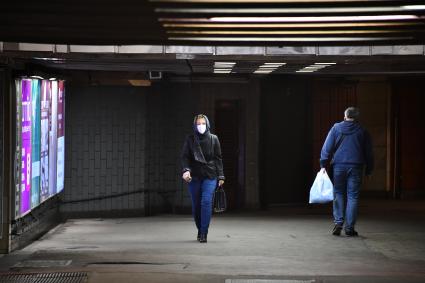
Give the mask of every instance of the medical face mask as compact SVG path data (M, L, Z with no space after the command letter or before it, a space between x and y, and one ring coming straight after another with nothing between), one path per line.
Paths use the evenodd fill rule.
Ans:
M201 125L197 125L197 129L200 134L204 134L206 131L206 125L204 124L199 124Z

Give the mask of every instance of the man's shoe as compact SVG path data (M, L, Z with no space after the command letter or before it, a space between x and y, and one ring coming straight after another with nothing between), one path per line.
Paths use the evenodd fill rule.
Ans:
M201 237L201 234L198 230L197 239L198 243L199 242Z
M336 236L340 236L341 235L342 227L341 225L337 224L336 224L333 229L332 234Z
M199 242L202 243L207 243L207 234L202 234L201 233Z
M345 235L349 237L356 237L358 236L358 232L353 229L354 230L347 230L345 231Z

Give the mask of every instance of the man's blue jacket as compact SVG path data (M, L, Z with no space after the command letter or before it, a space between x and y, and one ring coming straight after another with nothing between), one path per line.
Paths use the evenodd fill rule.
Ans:
M344 122L337 123L333 126L328 134L321 151L320 165L323 169L332 159L333 166L366 166L366 175L371 175L374 165L373 149L370 135L358 122L352 121L342 121Z

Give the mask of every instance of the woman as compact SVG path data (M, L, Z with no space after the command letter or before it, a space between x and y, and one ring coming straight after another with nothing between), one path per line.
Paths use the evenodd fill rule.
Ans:
M225 178L223 172L223 167L221 153L221 149L218 137L210 132L210 124L207 116L200 114L194 117L193 128L193 134L187 136L183 148L182 156L183 178L188 183L192 201L192 212L198 232L198 241L205 244L207 241L208 228L210 223L212 212L212 205L213 197L217 184L222 187Z

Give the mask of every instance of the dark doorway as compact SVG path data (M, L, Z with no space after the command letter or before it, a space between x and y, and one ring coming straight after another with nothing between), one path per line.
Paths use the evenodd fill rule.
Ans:
M244 141L243 137L244 131L242 120L241 102L238 100L217 100L215 107L215 131L220 140L222 152L224 171L226 177L225 188L227 196L228 206L230 210L243 207L244 203Z
M425 153L425 149L423 145L425 144L425 118L423 109L425 108L425 98L423 88L423 79L406 79L401 80L394 84L394 108L396 121L395 125L396 141L396 155L395 186L396 184L395 197L401 197L408 196L412 197L421 196L425 196L425 179L424 175Z
M334 124L343 120L344 111L348 107L357 105L357 101L356 82L350 82L330 80L318 80L313 83L312 93L313 135L313 143L312 174L315 175L320 168L319 162L321 149L329 131Z
M262 81L261 122L261 131L260 135L261 149L260 192L260 201L263 208L273 205L293 203L307 203L309 190L312 182L311 173L312 130L311 125L311 99L309 93L309 80L285 79L276 77Z

